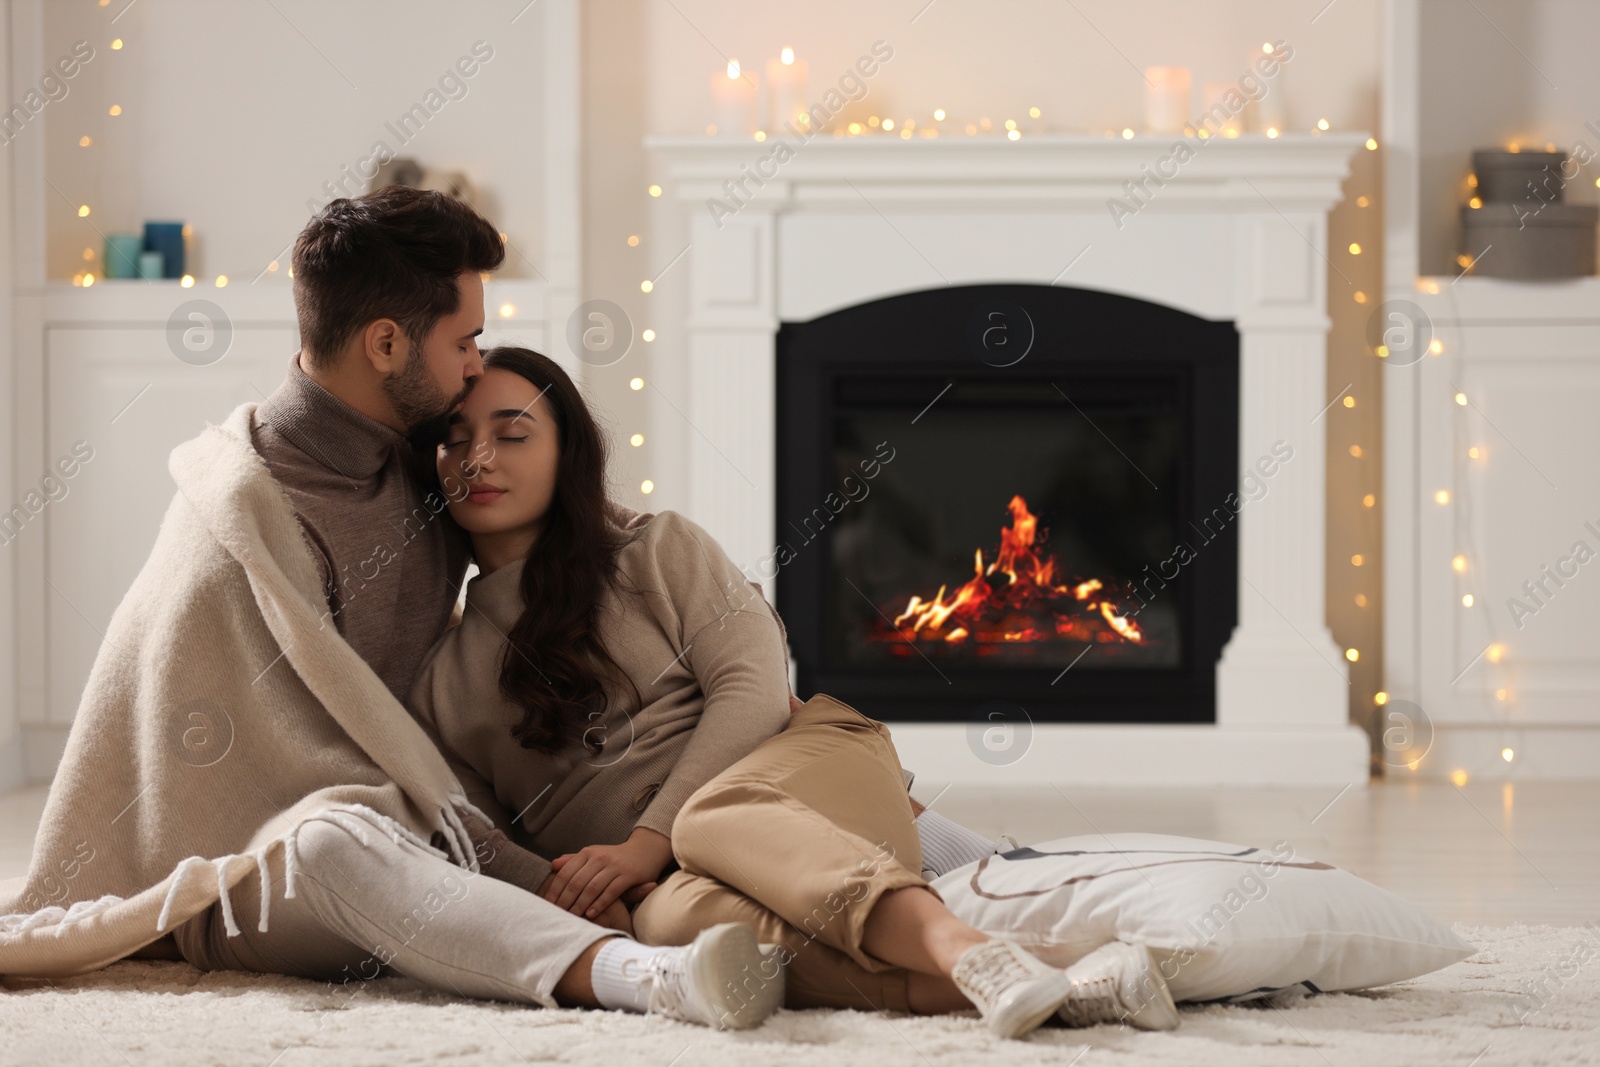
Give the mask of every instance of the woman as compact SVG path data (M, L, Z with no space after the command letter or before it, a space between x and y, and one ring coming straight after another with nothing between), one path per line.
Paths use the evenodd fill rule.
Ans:
M898 978L898 1007L932 1013L976 1006L994 1032L1020 1037L1053 1013L1080 1024L1124 1018L1153 1029L1177 1024L1171 999L1144 949L1112 943L1064 972L958 921L923 879L913 815L886 728L834 699L819 695L790 714L785 633L777 615L704 529L676 513L636 514L605 499L605 441L569 377L552 360L526 349L502 347L484 354L484 374L437 441L437 477L465 481L468 493L450 493L450 515L471 534L479 574L469 584L463 621L435 645L412 693L412 709L434 733L474 802L538 855L529 860L540 895L591 919L620 898L645 901L653 926L680 941L696 926L736 915L774 944L772 974L751 977L757 984L789 978L789 1007L872 1002L848 993ZM784 941L796 929L815 930L816 950Z

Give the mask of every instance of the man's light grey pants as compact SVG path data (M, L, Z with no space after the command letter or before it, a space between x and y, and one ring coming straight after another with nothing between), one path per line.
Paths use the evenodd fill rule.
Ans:
M228 937L220 902L178 927L173 933L182 958L204 970L233 969L282 974L338 982L352 993L386 968L447 992L556 1007L552 989L570 966L595 941L618 933L569 913L518 886L466 870L407 841L396 842L383 828L365 820L358 824L364 844L350 826L315 818L300 825L296 835L298 859L294 898L286 899L282 850L272 851L268 931L259 933L260 879L249 876L229 892L239 934Z

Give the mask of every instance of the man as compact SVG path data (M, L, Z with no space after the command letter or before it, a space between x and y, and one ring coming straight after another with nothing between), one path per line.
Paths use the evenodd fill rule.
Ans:
M719 923L682 948L650 948L558 908L518 881L517 848L469 805L440 753L399 701L448 621L465 571L467 547L414 482L408 434L457 406L483 371L475 339L484 326L482 275L501 266L504 244L489 221L447 195L391 186L363 198L333 200L299 235L292 262L301 344L281 388L175 450L169 466L179 487L151 556L108 627L50 794L26 885L14 901L0 899L0 924L0 973L73 974L134 954L178 956L203 969L244 969L340 980L373 978L387 968L449 991L516 1001L649 1011L716 1026L754 1027L782 1002L782 989L748 998L734 981L765 959L747 926ZM611 927L630 929L620 904L599 917Z

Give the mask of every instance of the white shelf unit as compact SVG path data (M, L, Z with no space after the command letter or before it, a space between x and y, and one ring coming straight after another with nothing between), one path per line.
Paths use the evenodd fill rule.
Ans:
M174 488L166 467L170 450L244 401L258 401L280 383L299 344L292 295L284 273L235 277L222 289L202 279L186 290L176 281L98 281L84 289L49 277L50 213L62 210L61 194L51 188L49 121L67 110L55 102L0 154L0 331L8 356L0 362L0 510L24 500L80 439L95 453L0 551L0 790L51 779L106 623L145 559ZM497 41L506 54L490 69L497 78L513 71L536 101L504 141L506 152L480 154L479 186L538 217L542 244L524 249L537 264L536 277L491 281L486 287L486 344L514 341L539 347L577 373L581 368L566 349L564 324L577 304L580 277L579 12L576 0L546 0ZM120 86L151 102L149 126L127 128L167 138L181 125L162 111L177 83L183 102L232 107L228 126L213 131L206 164L216 168L227 138L248 139L249 157L268 161L265 182L300 188L284 175L315 157L299 115L254 92L236 96L238 77L201 56L176 84L145 67L123 68ZM12 74L6 98L17 99L62 50L52 30L78 16L43 0L0 0L0 52ZM174 310L197 298L220 306L234 333L226 356L204 367L179 360L168 340ZM154 55L187 48L170 8L133 8L117 28ZM156 217L172 189L116 173L109 184L138 193L130 218ZM216 220L238 211L236 185L214 176L191 195ZM476 30L473 11L429 11L431 17L466 44ZM513 148L533 138L539 147L537 171L518 169ZM236 63L267 63L275 45L252 41ZM388 1L364 0L375 16L399 11ZM78 80L69 101L88 100L89 81ZM365 153L371 140L363 136L338 150ZM112 70L103 48L92 73ZM364 57L381 45L366 40L356 49ZM329 18L358 17L354 4ZM530 66L517 67L516 47ZM343 128L330 120L317 132Z
M1456 225L1473 149L1519 144L1600 147L1581 112L1600 89L1600 78L1581 50L1600 28L1600 7L1563 0L1525 0L1461 5L1433 0L1389 0L1384 92L1386 304L1378 313L1407 312L1438 340L1437 350L1384 375L1385 539L1385 654L1388 726L1401 731L1414 719L1432 748L1414 769L1394 759L1391 774L1506 779L1595 778L1600 765L1600 564L1560 563L1578 550L1600 553L1600 369L1600 277L1523 283L1462 274L1455 260ZM1567 190L1567 200L1593 202L1595 167Z

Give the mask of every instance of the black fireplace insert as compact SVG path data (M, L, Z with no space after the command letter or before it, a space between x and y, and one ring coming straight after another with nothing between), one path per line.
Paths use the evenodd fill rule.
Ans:
M796 657L802 693L827 692L884 721L966 721L995 703L1019 707L1035 722L1169 723L1215 721L1214 666L1237 620L1239 338L1234 326L1116 294L1051 286L1009 284L954 287L890 297L780 328L777 339L778 600Z

